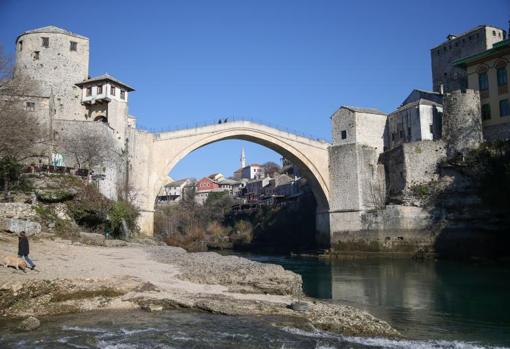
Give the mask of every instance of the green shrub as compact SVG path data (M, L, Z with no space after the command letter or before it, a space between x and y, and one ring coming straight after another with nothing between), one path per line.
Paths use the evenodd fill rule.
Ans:
M130 231L135 231L137 227L136 224L136 220L139 215L139 211L130 203L126 201L118 201L113 203L108 213L109 220L114 234L119 234L122 230L122 221L125 221Z

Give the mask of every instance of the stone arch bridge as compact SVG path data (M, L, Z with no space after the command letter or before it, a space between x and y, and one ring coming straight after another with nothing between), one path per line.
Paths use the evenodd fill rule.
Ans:
M169 132L153 133L133 128L129 129L128 148L129 162L128 181L130 192L135 195L135 201L141 212L139 223L142 232L148 235L153 235L154 208L156 197L162 185L166 184L168 174L180 160L195 150L212 143L229 139L239 139L261 144L281 154L297 165L310 184L317 202L316 225L318 243L328 246L339 233L365 230L366 221L363 217L364 213L374 208L374 188L380 187L380 183L385 181L383 168L378 165L378 158L383 149L386 117L383 113L371 110L348 107L342 107L332 116L333 144L297 135L268 126L249 121L236 121Z
M179 161L195 150L215 142L230 139L238 139L250 141L262 145L275 151L289 159L299 167L310 184L318 205L318 212L328 213L330 192L329 175L328 142L308 138L250 121L230 121L225 123L161 133L154 133L133 129L129 139L130 168L129 173L130 190L136 194L136 201L142 213L139 223L142 232L151 235L153 231L154 208L156 197L162 185L167 183L167 175Z

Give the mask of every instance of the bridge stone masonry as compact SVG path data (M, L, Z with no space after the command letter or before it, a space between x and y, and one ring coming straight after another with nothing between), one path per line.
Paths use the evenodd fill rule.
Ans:
M383 113L375 110L342 107L332 116L334 144L301 136L250 121L232 121L225 123L168 132L154 133L133 128L129 130L128 152L129 156L129 186L141 211L139 223L142 232L148 235L153 235L154 206L157 194L168 179L168 174L180 160L195 150L212 143L229 139L239 139L254 142L274 150L298 165L309 182L317 203L316 221L317 239L323 245L329 245L331 241L331 231L340 229L339 224L343 227L346 223L355 226L356 213L370 208L369 192L373 187L373 182L378 180L377 159L383 148L386 117Z

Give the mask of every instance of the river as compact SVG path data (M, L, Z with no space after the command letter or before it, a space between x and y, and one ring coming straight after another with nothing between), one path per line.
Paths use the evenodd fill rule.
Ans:
M302 275L305 292L311 296L327 299L365 309L377 316L388 321L409 339L404 340L346 337L303 328L300 324L290 321L281 326L282 319L269 317L233 317L183 311L148 313L141 311L115 312L97 312L59 316L43 319L41 328L28 334L14 330L15 324L0 323L0 348L42 348L92 348L115 349L148 348L243 348L312 349L343 348L356 349L379 348L463 349L510 347L510 269L498 266L468 264L457 262L421 262L406 260L358 260L330 262L296 257L252 255L242 254L250 259L279 264Z

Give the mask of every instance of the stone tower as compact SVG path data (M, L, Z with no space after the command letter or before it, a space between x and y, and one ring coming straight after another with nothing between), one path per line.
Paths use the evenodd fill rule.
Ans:
M483 140L480 99L479 92L469 89L464 91L458 90L444 95L443 100L443 107L442 130L443 138L447 144L447 153L448 157L452 157L460 153L465 155L469 150L478 148Z
M54 26L48 26L24 32L16 38L16 55L15 78L25 77L33 81L38 95L52 97L53 115L55 119L76 120L83 120L84 110L81 104L81 89L75 84L88 78L89 58L89 40L85 37Z

